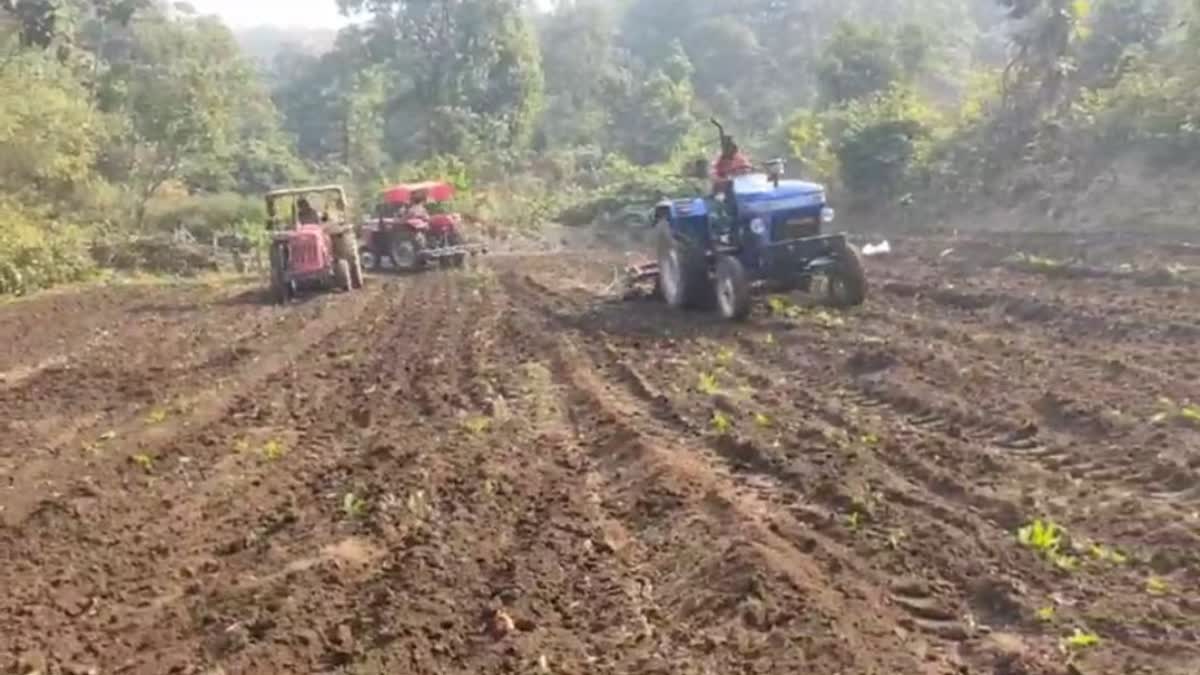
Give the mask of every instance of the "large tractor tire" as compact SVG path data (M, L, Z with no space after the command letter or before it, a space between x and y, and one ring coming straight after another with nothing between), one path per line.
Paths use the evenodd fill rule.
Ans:
M335 282L338 289L345 292L353 291L352 268L350 262L343 258L335 260Z
M287 276L285 253L281 245L272 245L270 252L270 289L271 299L278 304L286 304L294 294L292 285Z
M751 299L750 288L745 269L741 262L737 258L730 256L722 256L717 260L716 271L716 303L719 314L723 319L731 321L742 321L749 315L751 307Z
M672 234L668 221L660 220L656 226L657 236L657 260L659 268L659 288L663 298L669 306L678 309L692 309L703 308L711 302L713 290L708 274L707 263L702 249Z
M865 301L869 289L861 254L856 246L847 242L838 254L838 259L835 265L828 274L828 300L831 305L838 307L850 307L862 305Z
M402 271L409 272L416 271L424 267L424 259L422 255L423 244L420 237L406 234L398 234L392 237L390 255L396 268Z
M460 231L456 229L450 232L448 239L451 246L463 246L466 242ZM467 254L458 254L450 258L451 265L456 268L462 268L465 266Z

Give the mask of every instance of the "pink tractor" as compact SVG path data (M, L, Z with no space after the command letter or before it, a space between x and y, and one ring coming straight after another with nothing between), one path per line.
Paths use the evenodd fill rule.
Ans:
M418 271L434 261L445 267L462 267L467 257L482 252L481 247L468 244L463 234L461 216L444 208L454 195L454 187L449 183L432 181L391 186L381 193L376 220L364 226L364 240L360 255L364 265L376 270L380 267L384 258L389 258L396 268L403 271Z
M346 218L347 201L344 189L338 184L271 191L265 197L269 228L272 234L270 253L271 278L270 282L271 294L276 302L285 303L296 296L297 292L303 287L336 288L346 292L363 287L363 272L357 253L356 234ZM316 198L322 201L320 209L313 205Z

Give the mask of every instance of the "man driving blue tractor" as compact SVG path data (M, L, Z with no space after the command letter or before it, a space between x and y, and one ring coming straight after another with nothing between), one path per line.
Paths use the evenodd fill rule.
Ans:
M655 263L632 270L631 276L637 280L656 278L659 291L668 304L677 308L694 308L709 305L713 299L722 317L733 320L744 319L750 311L750 291L761 288L808 289L813 278L827 279L828 299L836 305L851 306L864 302L867 286L858 251L841 233L822 234L822 227L833 221L833 209L828 206L824 186L810 182L783 179L783 160L767 161L762 168L755 167L715 119L722 151L711 165L700 159L693 167L694 177L711 180L709 194L665 200L657 205L654 212L657 246Z

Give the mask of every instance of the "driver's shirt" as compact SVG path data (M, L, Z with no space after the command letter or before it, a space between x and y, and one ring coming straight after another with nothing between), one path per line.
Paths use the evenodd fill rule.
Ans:
M750 163L746 156L739 152L731 157L719 157L714 164L714 177L718 180L725 180L729 178L734 174L750 168Z

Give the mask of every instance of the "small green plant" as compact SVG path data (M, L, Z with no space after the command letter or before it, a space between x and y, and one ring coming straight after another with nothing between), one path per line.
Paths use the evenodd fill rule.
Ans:
M722 367L728 367L733 361L735 357L735 352L730 348L726 347L722 347L716 354L715 360L718 365Z
M1127 562L1127 557L1119 552L1109 547L1102 544L1092 544L1088 550L1090 556L1097 561L1108 562L1117 565L1121 565Z
M1169 421L1177 421L1200 429L1200 406L1189 401L1178 403L1163 396L1159 401L1159 412L1152 416L1149 420L1151 424L1159 424Z
M788 315L793 306L786 298L779 296L770 296L767 301L768 309L772 315L784 317Z
M348 493L343 497L342 504L342 511L347 518L355 519L364 516L368 509L368 504L363 498L359 497L353 493Z
M1043 555L1058 552L1062 539L1062 529L1051 522L1038 519L1018 530L1018 540L1024 545Z
M475 435L480 435L488 431L491 425L491 419L481 416L476 416L467 419L464 423L464 427L471 433Z
M1169 586L1165 580L1157 576L1152 576L1147 579L1146 586L1146 590L1150 595L1159 596L1166 595L1169 591Z
M168 413L166 409L160 408L156 408L149 413L146 418L146 422L151 425L160 424L167 419Z
M715 395L720 390L716 376L710 373L699 373L697 388L702 394L709 396Z
M250 444L248 440L244 439L240 439L235 442L234 447L234 451L240 454L244 454L250 451Z
M764 343L769 346L776 344L776 340L773 333L768 333L764 338Z
M1056 615L1056 609L1052 606L1046 606L1037 610L1036 615L1039 621L1047 623L1053 621Z
M907 533L901 529L896 529L889 534L888 541L890 548L897 551L900 549L901 545L908 537Z
M724 435L729 433L732 429L732 421L723 413L718 411L714 412L710 422L713 429L719 434Z
M860 511L854 510L847 518L847 525L851 531L858 531L862 525L862 515Z
M762 413L754 413L754 422L758 427L766 429L772 427L773 423L770 417Z
M871 447L875 447L880 444L880 440L879 436L873 433L869 433L862 436L861 441L864 445Z
M1061 549L1064 531L1054 523L1038 519L1018 530L1018 539L1020 543L1032 550L1061 569L1068 571L1074 570L1078 565L1078 560L1072 556L1061 553Z
M131 461L147 473L152 473L154 466L154 458L147 454L136 454L131 457Z
M1096 646L1100 644L1100 637L1094 633L1075 628L1072 634L1063 640L1064 645L1069 649L1083 649Z
M262 449L262 453L264 458L269 461L276 461L282 458L286 452L283 446L279 441L272 439L265 444Z
M101 442L106 442L115 439L117 435L115 431L110 430L100 435L97 439Z

